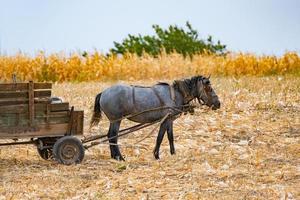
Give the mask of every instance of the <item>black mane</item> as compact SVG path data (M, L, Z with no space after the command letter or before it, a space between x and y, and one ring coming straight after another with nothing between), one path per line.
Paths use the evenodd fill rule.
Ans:
M193 77L186 79L180 80L176 80L173 82L173 86L175 90L179 91L183 96L186 102L184 103L188 103L189 101L197 96L197 82L204 79L206 77L200 76L193 76Z

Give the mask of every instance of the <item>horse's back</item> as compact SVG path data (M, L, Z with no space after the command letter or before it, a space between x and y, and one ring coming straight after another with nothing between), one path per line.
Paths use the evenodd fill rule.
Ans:
M109 88L102 92L100 103L102 109L106 115L110 120L115 120L127 115L142 112L146 110L167 106L174 106L174 102L172 100L170 96L170 92L169 85L163 84L154 85L153 87L148 87L130 86L122 84L118 84ZM141 122L149 122L154 121L163 117L167 112L167 110L159 110L145 113L136 117L130 118L132 121Z
M161 106L160 100L159 99L156 95L155 92L152 87L133 87L134 93L132 98L133 98L135 109L136 111L141 112L141 111L157 107Z

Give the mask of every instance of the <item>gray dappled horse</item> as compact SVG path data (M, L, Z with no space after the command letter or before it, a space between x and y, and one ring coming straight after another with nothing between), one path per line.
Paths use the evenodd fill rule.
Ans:
M114 137L108 141L111 143L116 145L110 145L111 157L118 160L124 160L117 144L117 137L121 122L121 118L128 115L141 112L150 109L161 107L171 107L177 109L164 109L147 112L128 118L129 120L140 123L149 123L162 119L169 113L170 117L166 118L160 127L156 142L156 145L153 153L155 158L159 160L159 149L165 133L167 131L171 154L175 154L175 151L173 139L173 124L174 116L179 114L186 109L185 105L188 105L192 100L197 98L200 104L206 105L214 110L220 108L220 101L211 86L209 78L201 76L195 76L189 79L179 80L175 80L172 85L165 83L159 83L151 87L131 86L120 84L115 85L105 90L96 96L94 108L94 113L91 122L91 126L98 124L101 117L101 111L103 111L110 121L110 125L108 133L108 138Z

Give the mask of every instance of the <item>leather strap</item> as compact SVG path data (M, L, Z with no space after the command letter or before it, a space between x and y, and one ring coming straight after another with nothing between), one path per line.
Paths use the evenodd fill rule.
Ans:
M154 93L157 97L158 98L161 105L162 106L166 105L165 104L164 102L159 95L156 89L154 88L156 87L152 87L152 89Z
M161 97L160 96L157 90L157 89L154 88L156 87L151 87L151 88L158 99L161 105L162 106L166 105L165 104ZM173 86L171 85L169 85L170 96L171 100L175 103L175 90ZM135 104L136 106L135 91L135 86L132 86L132 96L134 109L136 107Z
M175 103L176 99L175 98L175 90L173 86L171 85L169 85L170 95L171 98L174 103Z
M135 88L133 85L132 90L132 95L133 101L134 111L136 107L135 104L136 106L135 93Z

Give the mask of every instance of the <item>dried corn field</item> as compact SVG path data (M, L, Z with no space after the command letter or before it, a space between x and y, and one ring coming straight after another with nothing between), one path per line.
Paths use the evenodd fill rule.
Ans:
M254 54L240 53L230 53L225 56L209 55L205 54L199 55L195 55L192 60L176 53L168 54L163 53L156 58L146 54L140 57L134 54L128 54L124 56L115 56L107 57L98 51L83 56L79 53L75 53L68 55L61 53L47 55L43 51L32 57L25 54L18 54L11 56L0 55L0 81L11 81L12 74L16 74L17 80L24 81L30 80L39 81L66 82L98 81L125 80L143 80L170 79L195 75L196 74L227 76L239 76L248 75L255 76L292 74L298 76L300 75L300 57L297 52L287 52L283 55L278 57L265 55L259 56Z
M0 199L300 199L300 78L284 76L277 77L244 77L237 79L212 77L213 86L220 98L222 105L221 110L213 111L203 108L197 108L194 115L185 115L175 121L174 130L176 155L170 156L166 137L161 148L161 160L157 161L153 158L152 151L156 138L155 134L139 143L134 144L150 132L151 128L137 132L119 140L122 152L126 157L126 162L118 162L111 159L108 146L103 144L87 151L83 164L71 166L65 166L42 160L37 154L35 147L31 146L5 147L0 147ZM101 90L113 84L113 82L97 83L64 83L54 85L54 94L62 97L77 108L85 110L85 131L87 135L92 134L105 133L108 128L108 122L105 118L100 124L89 132L88 126L95 95ZM140 81L129 83L149 85L157 81ZM131 125L129 121L124 122L122 127Z

